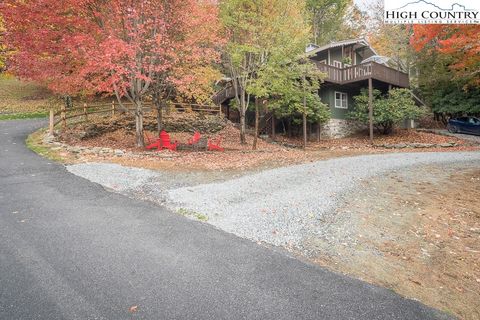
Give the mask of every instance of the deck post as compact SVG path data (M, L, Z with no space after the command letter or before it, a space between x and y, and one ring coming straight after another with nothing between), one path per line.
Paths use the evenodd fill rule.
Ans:
M50 109L49 116L49 135L52 136L54 135L54 110L52 109Z
M373 146L373 87L372 78L370 77L368 81L369 87L369 100L368 104L369 108L369 128L370 142Z

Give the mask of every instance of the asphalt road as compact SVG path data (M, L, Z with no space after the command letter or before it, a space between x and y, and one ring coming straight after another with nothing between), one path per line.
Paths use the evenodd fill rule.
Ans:
M275 251L215 229L210 225L190 220L147 202L137 201L106 191L100 186L68 173L63 166L39 157L24 146L26 135L43 123L34 120L0 122L0 320L30 319L304 319L445 319L444 315L417 302L405 299L388 290L367 284L292 258L280 251ZM131 306L138 306L135 313L128 310Z

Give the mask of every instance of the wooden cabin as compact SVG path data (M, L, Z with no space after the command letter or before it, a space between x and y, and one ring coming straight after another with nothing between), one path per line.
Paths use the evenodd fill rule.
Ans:
M322 46L308 45L306 51L309 57L326 76L319 91L319 95L322 101L329 106L331 113L331 120L321 129L322 135L333 138L345 137L361 129L361 125L347 119L347 114L353 109L353 97L359 94L362 88L368 89L370 82L373 88L386 92L391 88L409 88L409 75L390 66L381 59L376 59L377 53L364 38L335 42ZM228 85L213 98L215 103L225 105L234 95L233 87ZM225 109L230 116L229 107Z

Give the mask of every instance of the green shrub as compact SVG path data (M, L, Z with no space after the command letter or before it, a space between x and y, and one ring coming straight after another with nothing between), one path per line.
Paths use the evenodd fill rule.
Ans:
M416 106L409 89L392 89L384 96L379 90L375 89L373 91L373 123L375 128L385 134L391 133L396 125L406 119L410 119L414 120L419 118L425 113L424 109ZM369 124L369 110L368 103L369 99L368 90L362 89L361 94L354 97L354 110L349 113L349 118L365 124Z

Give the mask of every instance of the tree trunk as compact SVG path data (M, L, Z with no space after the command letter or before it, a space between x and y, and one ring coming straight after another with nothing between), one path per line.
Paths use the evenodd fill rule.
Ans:
M158 105L160 106L157 106L157 131L159 137L160 133L163 129L163 118L162 109L162 105Z
M276 119L274 113L272 116L272 140L275 140L276 136Z
M306 149L307 145L307 127L307 119L306 112L303 112L303 144L303 148Z
M317 126L317 142L320 142L321 138L321 123L322 122L318 121Z
M240 109L240 140L241 144L246 144L246 123L245 119L246 115L246 100L245 91L243 90L242 89L240 103L241 104Z
M255 130L253 144L252 149L255 150L257 149L257 143L259 131L259 106L258 99L259 98L255 97Z
M160 101L157 107L157 130L158 136L160 136L160 132L162 132L163 128L163 107L165 104L163 101L161 103Z
M163 100L162 101L157 93L155 93L153 97L153 100L155 108L157 112L157 135L159 136L161 131L163 130L163 108L165 104Z
M135 102L135 108L136 106L135 114L136 134L136 146L138 147L142 147L142 149L145 145L144 139L143 118L142 102L138 99L136 99Z
M306 149L307 145L307 112L306 93L305 86L306 78L304 74L303 79L304 90L303 95L303 112L302 116L303 120L303 148Z

